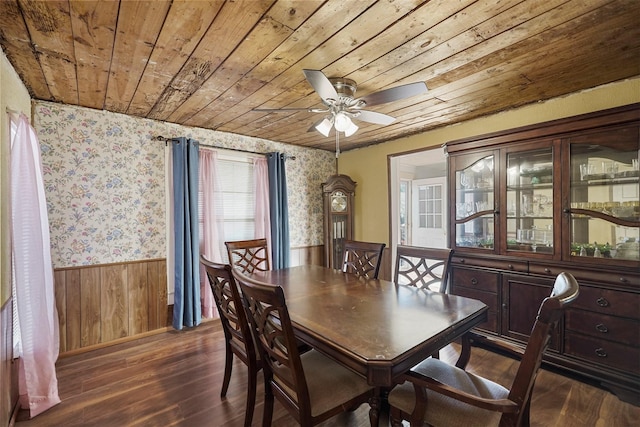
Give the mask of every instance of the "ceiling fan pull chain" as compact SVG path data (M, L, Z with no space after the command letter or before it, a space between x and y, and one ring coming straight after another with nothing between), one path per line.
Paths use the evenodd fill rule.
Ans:
M340 153L339 142L339 134L340 132L336 130L336 158L338 158Z

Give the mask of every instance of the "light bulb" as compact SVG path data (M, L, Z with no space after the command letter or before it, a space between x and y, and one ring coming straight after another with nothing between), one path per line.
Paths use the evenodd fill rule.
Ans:
M344 132L353 124L351 120L347 115L342 112L338 112L335 117L335 121L334 125L337 131Z

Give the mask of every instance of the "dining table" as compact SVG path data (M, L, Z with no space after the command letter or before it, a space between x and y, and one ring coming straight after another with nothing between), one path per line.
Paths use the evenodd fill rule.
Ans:
M365 377L370 385L388 389L395 385L398 377L417 364L486 320L488 307L482 302L469 298L404 286L397 286L392 282L380 279L368 279L330 268L314 265L303 265L288 268L266 271L255 271L251 277L262 282L281 286L285 295L286 303L296 336L315 349Z

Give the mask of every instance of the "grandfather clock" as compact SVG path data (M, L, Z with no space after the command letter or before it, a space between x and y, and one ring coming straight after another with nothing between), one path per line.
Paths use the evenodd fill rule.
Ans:
M344 252L344 241L349 240L353 238L354 219L354 199L356 183L346 175L332 175L326 182L322 184L324 213L324 236L325 266L336 269L341 269L342 267Z

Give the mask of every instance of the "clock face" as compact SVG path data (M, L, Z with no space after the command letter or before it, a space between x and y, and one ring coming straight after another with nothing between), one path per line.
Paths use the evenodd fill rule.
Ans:
M337 212L343 212L346 210L347 206L347 199L345 194L341 192L337 192L331 196L331 205L332 211Z

